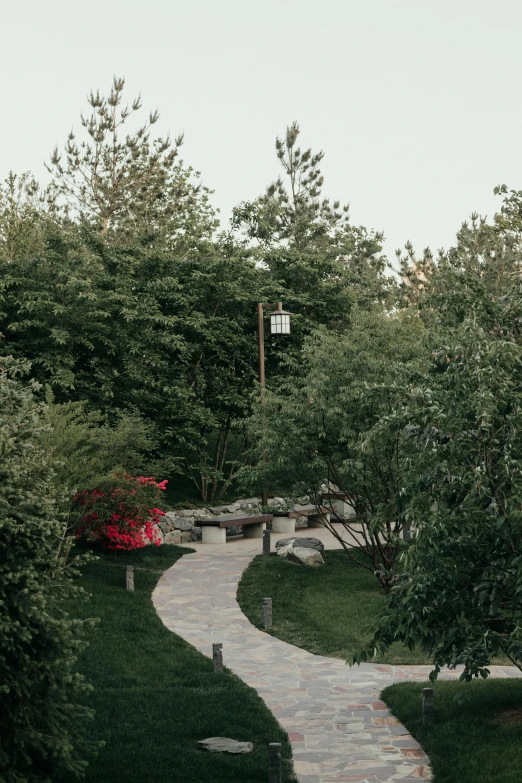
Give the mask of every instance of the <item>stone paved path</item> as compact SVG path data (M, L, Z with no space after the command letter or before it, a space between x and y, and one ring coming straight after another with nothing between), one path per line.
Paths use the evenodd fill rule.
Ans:
M288 733L292 748L295 772L300 783L379 783L389 781L412 783L431 778L428 760L420 746L388 711L378 697L384 687L398 680L427 680L431 666L395 666L368 664L350 668L341 660L311 654L264 633L251 625L236 603L236 589L242 573L252 558L253 554L204 554L200 551L183 557L162 576L152 597L156 610L167 628L184 638L203 654L211 656L212 642L223 642L224 664L256 690ZM520 672L509 667L490 667L497 677L520 676ZM446 677L458 677L458 672L446 672Z

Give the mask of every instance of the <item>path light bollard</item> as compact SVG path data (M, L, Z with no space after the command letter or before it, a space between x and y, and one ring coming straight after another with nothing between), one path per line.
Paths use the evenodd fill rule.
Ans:
M272 598L262 598L262 615L263 627L266 629L272 626Z
M130 565L126 567L126 587L127 591L134 591L134 565Z
M263 556L270 556L271 546L271 535L269 530L263 530Z
M223 643L213 643L212 647L213 657L213 671L216 673L223 671Z
M282 783L281 753L281 743L269 743L269 783Z
M432 688L422 688L422 707L423 721L424 725L432 725L435 719L434 692Z

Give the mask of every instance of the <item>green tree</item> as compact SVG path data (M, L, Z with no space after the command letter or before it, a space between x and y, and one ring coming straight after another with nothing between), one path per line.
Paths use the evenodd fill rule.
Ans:
M512 663L522 669L522 478L522 335L522 292L518 281L500 297L477 272L468 272L468 291L475 290L473 305L462 322L445 334L446 339L433 354L430 376L422 383L412 386L408 402L389 425L409 433L411 448L404 476L405 517L417 530L404 559L400 577L368 648L359 659L400 639L411 647L417 643L433 659L435 677L442 666L464 664L463 679L488 674L487 666L495 655L506 655Z
M268 395L265 409L259 411L253 422L257 443L258 465L243 472L256 483L289 493L311 493L320 505L321 487L325 481L331 482L346 494L356 513L356 517L342 523L342 528L328 526L352 560L351 547L360 547L365 557L356 561L376 574L384 589L388 589L393 578L395 561L403 545L401 538L403 528L402 471L408 444L407 434L399 429L392 430L381 426L382 419L400 405L411 376L423 367L424 350L421 344L422 324L418 318L411 319L365 310L353 311L350 328L341 336L325 329L320 330L306 341L300 359L290 362L290 380L281 384L277 391Z
M344 328L349 318L349 312L356 298L360 306L391 301L394 290L393 281L385 275L388 264L382 253L382 235L350 224L347 205L341 206L339 201L331 202L322 196L324 180L319 167L325 153L313 153L311 149L302 150L298 145L299 127L295 122L287 128L284 139L276 138L276 155L285 175L277 178L257 200L242 203L234 211L232 225L245 235L257 260L268 268L272 277L276 299L284 299L291 308L304 317L295 321L296 334L307 335L316 325L326 325L333 328Z
M135 415L123 414L112 427L98 411L89 410L85 400L59 404L53 401L52 395L48 393L43 415L44 428L40 437L41 445L54 462L54 481L58 487L68 487L72 492L94 489L111 474L115 472L135 475L153 469L153 460L147 456L154 452L156 443L154 426Z
M42 223L53 211L53 198L52 187L42 191L34 177L28 172L18 176L11 171L0 186L0 257L10 263L26 259L40 251L43 245L43 234Z
M63 234L53 229L41 254L24 263L0 265L0 326L7 348L18 357L32 359L35 378L51 387L58 403L85 401L90 411L101 411L113 426L122 414L136 415L151 427L157 445L151 457L163 464L162 474L174 468L193 477L204 500L216 499L231 483L245 438L241 421L249 412L256 378L256 302L265 298L266 274L233 242L224 237L219 244L202 246L196 255L180 259L155 248L107 243L97 235Z
M64 769L80 775L86 765L85 758L94 747L83 739L85 723L92 716L90 711L74 703L87 688L81 676L74 671L77 655L84 645L83 636L85 622L71 619L61 606L64 598L74 596L79 599L82 592L72 583L78 569L60 556L67 522L63 503L55 488L51 463L38 441L42 429L41 407L35 397L35 383L23 385L18 376L28 372L29 365L3 358L0 364L0 561L0 779L9 783L50 783L54 774Z
M152 111L145 122L132 131L127 128L142 107L140 95L129 105L123 103L125 79L115 77L108 97L92 91L88 97L90 114L80 116L85 139L79 140L71 130L62 155L56 147L48 166L49 172L53 175L57 196L61 197L67 216L89 222L108 240L131 242L138 236L144 241L187 253L195 241L209 240L218 223L209 199L210 191L196 181L199 173L177 161L184 135L178 135L172 144L169 136L152 138L151 133L159 119L159 111Z

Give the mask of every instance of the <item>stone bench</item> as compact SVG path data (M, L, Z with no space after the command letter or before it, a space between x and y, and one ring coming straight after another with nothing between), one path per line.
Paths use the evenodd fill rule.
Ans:
M328 508L335 513L336 517L343 520L355 516L355 511L352 505L350 504L348 496L344 493L340 492L328 492L320 495L321 500L325 503Z
M210 517L196 517L196 522L202 529L202 542L205 544L226 544L226 529L230 527L243 527L243 536L246 538L262 538L267 522L271 522L273 518L273 514L267 514L256 516L248 516L244 514L228 514L209 518Z
M295 519L303 516L308 518L308 527L317 527L322 526L321 521L325 519L330 522L330 513L327 508L323 507L318 511L317 507L312 503L307 505L297 505L285 516L275 516L272 525L272 531L278 533L284 533L291 534L295 533Z
M326 507L322 506L319 508L314 504L308 504L306 505L298 505L294 506L292 511L287 515L291 518L296 518L300 516L306 516L308 519L308 527L321 527L323 521L330 522L330 512Z

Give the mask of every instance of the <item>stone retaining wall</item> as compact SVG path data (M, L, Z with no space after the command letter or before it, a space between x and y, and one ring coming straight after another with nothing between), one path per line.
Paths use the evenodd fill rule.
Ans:
M187 544L194 541L200 541L202 537L202 528L196 524L196 518L219 516L225 514L235 514L243 512L251 517L261 514L262 499L258 497L253 498L243 499L221 506L212 506L204 508L181 509L167 512L159 524L159 533L164 543L171 544ZM287 502L282 498L268 498L269 507L284 509ZM241 534L241 527L231 527L226 530L227 538ZM296 528L307 527L307 517L296 518ZM302 497L295 500L295 504L305 504L309 502L309 497Z

